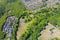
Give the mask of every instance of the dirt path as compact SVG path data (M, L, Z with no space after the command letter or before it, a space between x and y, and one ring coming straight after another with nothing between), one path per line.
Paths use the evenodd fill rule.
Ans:
M37 38L39 39L37 40L50 40L52 38L56 38L54 37L59 38L60 38L60 30L51 24L49 22L48 25L47 24L46 29L41 32L41 36ZM52 29L52 30L51 31L51 29Z
M21 23L19 29L18 27L17 36L17 40L19 40L19 38L22 34L27 26L27 23Z

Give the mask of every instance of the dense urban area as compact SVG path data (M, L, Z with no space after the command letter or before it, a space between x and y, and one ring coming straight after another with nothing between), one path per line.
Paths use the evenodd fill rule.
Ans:
M0 40L60 40L60 0L0 0Z

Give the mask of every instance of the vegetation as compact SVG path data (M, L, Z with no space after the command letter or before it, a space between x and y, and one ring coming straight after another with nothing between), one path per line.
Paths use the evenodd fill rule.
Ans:
M58 8L45 8L39 11L34 14L35 16L35 18L31 20L31 21L25 31L20 38L20 40L37 40L39 35L41 34L39 34L43 29L44 31L45 27L48 23L49 22L55 26L57 25L60 26L59 23L60 25L60 18L59 14L60 16L59 12L60 14L59 8L60 10L59 6ZM58 12L57 13L57 11L58 11Z
M40 10L36 11L38 12L33 12L26 10L24 6L21 1L22 0L0 0L1 1L0 4L1 2L0 7L0 38L1 40L4 36L4 32L2 30L4 24L5 24L7 17L12 16L12 15L17 17L18 19L22 18L25 19L25 22L29 22L29 23L26 29L22 35L20 36L20 40L37 40L39 36L41 31L45 29L45 26L49 23L53 24L55 27L56 25L60 26L60 6L56 8L44 8ZM12 38L14 40L16 40L16 34L18 26L18 21L14 26L14 30ZM34 18L32 18L28 15L32 15L30 14L34 15ZM46 5L45 3L44 5ZM57 4L58 4L58 3L57 2Z

